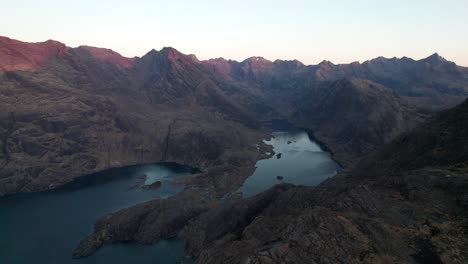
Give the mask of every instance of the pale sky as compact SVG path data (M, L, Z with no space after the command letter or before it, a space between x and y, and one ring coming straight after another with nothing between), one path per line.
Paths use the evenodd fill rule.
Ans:
M316 64L325 59L337 63L348 63L354 61L363 61L380 56L389 57L399 57L406 56L418 59L428 56L435 52L459 65L468 66L468 0L390 0L386 1L372 0L337 0L333 1L297 0L238 0L234 1L212 0L181 1L177 0L134 0L130 1L86 0L65 1L61 0L0 0L0 35L29 42L44 41L48 39L58 40L72 47L87 45L110 48L128 57L141 56L153 48L158 50L166 46L171 46L186 54L194 54L201 59L221 57L240 61L251 56L262 56L268 59L297 59L306 64Z

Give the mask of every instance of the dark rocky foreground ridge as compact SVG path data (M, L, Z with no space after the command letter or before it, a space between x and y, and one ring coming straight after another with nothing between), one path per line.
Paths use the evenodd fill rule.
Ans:
M466 263L468 259L468 139L468 100L456 107L440 113L408 133L404 133L388 144L367 156L350 171L346 171L316 187L305 187L282 184L248 199L234 198L222 201L209 201L202 195L187 191L169 199L150 202L113 213L100 219L96 225L94 234L82 241L75 253L76 257L89 255L105 242L134 240L144 243L152 243L161 239L175 236L179 231L186 240L186 252L196 258L196 263ZM191 203L183 203L185 199L190 199Z
M361 161L353 170L336 177L315 188L278 186L276 193L264 207L247 216L248 221L230 228L218 228L229 209L212 209L188 224L184 231L188 242L187 247L189 252L197 257L197 263L388 263L466 263L468 259L467 251L468 237L468 100L455 108L441 113L412 132L402 135ZM250 201L243 201L230 208L249 207ZM229 214L230 223L235 216L246 217L241 214Z
M194 56L182 54L173 48L165 48L160 51L153 50L140 58L126 58L111 50L86 46L71 48L52 40L40 43L27 43L0 36L0 195L45 190L58 187L79 176L112 167L163 161L173 161L199 168L204 172L186 181L207 188L219 196L237 188L252 171L256 160L264 156L262 140L268 135L268 130L260 125L263 120L282 119L313 131L316 138L327 146L342 165L348 167L364 155L425 119L429 110L453 106L467 96L468 70L444 59L436 54L424 60L379 58L361 63L335 65L329 62L308 66L296 61L269 61L259 57L253 57L241 62L220 59L200 61Z

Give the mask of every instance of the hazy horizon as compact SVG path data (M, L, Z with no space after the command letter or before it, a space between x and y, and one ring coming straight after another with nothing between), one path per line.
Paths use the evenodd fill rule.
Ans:
M468 29L464 27L468 22L468 1L413 1L409 3L402 1L377 2L368 0L357 2L346 0L329 3L296 0L285 3L278 1L239 1L232 3L225 1L201 1L186 3L182 1L134 1L130 3L125 1L85 1L66 3L56 0L50 0L38 2L21 0L2 4L2 15L0 21L5 26L0 29L0 35L28 42L40 42L50 39L60 41L71 47L86 45L111 49L127 57L141 57L152 49L159 50L164 47L173 47L185 54L194 54L201 60L220 57L240 61L253 56L260 56L272 61L277 59L286 60L296 59L307 65L317 64L324 60L328 60L336 64L366 61L381 56L388 58L405 56L417 60L437 53L449 60L463 66L468 66Z

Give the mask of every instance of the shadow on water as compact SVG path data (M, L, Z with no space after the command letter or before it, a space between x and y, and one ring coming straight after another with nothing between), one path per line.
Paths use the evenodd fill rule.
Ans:
M175 163L164 163L141 165L134 165L117 168L113 168L79 177L57 189L51 190L53 192L65 192L77 190L90 186L103 185L115 180L128 179L141 176L145 176L150 179L153 174L158 174L158 178L168 178L182 176L188 174L199 173L199 169ZM153 182L145 182L145 184L150 184Z
M269 128L273 130L274 131L280 131L293 133L296 132L306 132L310 140L314 142L315 144L319 145L322 150L331 153L333 152L324 144L318 140L315 136L313 131L309 129L301 127L297 127L285 120L279 119L272 119L274 120L267 121L263 123L264 126Z
M256 169L252 175L245 181L239 190L244 197L250 197L260 192L264 191L277 184L284 182L299 185L314 186L335 175L340 170L340 166L331 157L330 153L325 150L321 145L314 141L312 136L307 131L295 127L286 121L282 120L272 120L263 124L274 131L271 139L263 141L268 145L272 145L275 155L268 159L260 160L256 163Z

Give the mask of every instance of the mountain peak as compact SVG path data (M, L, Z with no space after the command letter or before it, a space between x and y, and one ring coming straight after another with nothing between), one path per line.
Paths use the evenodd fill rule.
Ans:
M178 50L172 47L168 47L170 46L166 47L163 47L161 50L161 52L165 53L169 53L173 52L180 53Z
M292 67L299 67L306 66L303 63L296 59L292 60L280 60L278 59L274 61L273 64L278 65L286 65Z
M246 59L242 62L241 63L242 70L245 75L252 74L254 75L261 72L265 72L271 70L273 67L273 63L270 61L262 57L258 56L254 56Z
M447 60L441 56L440 56L437 52L424 59L421 60L426 62L430 63L435 63L446 62Z
M217 57L219 58L213 58L206 60L203 61L209 63L223 62L227 62L227 60L226 59L222 57Z
M228 80L232 79L231 78L231 65L229 61L221 57L217 58L215 58L202 61L202 64L209 68L209 69L215 73L220 75L223 79Z
M164 47L159 51L153 48L142 57L151 56L162 56L167 58L171 60L175 60L183 56L192 57L192 56L183 54L176 49L172 47Z
M321 61L318 65L319 66L334 66L334 65L331 61L327 60L325 60Z
M241 64L247 65L245 64L252 65L259 65L272 64L272 62L268 60L263 57L259 56L252 56L242 61Z
M159 54L159 50L158 52L157 50L153 48L154 49L152 49L146 53L146 54L142 56L142 58L144 57L151 56L149 57L153 56L157 56Z
M182 53L176 49L172 47L163 47L165 48L161 49L160 53L167 57L168 60L172 62L175 62L182 59L183 60L187 61L187 60L196 62L198 60L194 60L193 57L194 56L186 55Z
M53 40L49 40L42 42L24 42L0 36L0 70L8 71L21 70L32 70L39 67L48 59L62 56L67 53L69 48L63 43Z
M165 54L172 55L180 55L181 53L176 49L172 47L163 47L160 52Z
M383 56L379 56L377 57L372 59L365 62L368 64L371 63L369 64L376 63L384 63L389 61L390 59Z
M259 56L254 56L250 57L244 60L244 62L251 63L272 63L272 62L268 60L263 57Z

